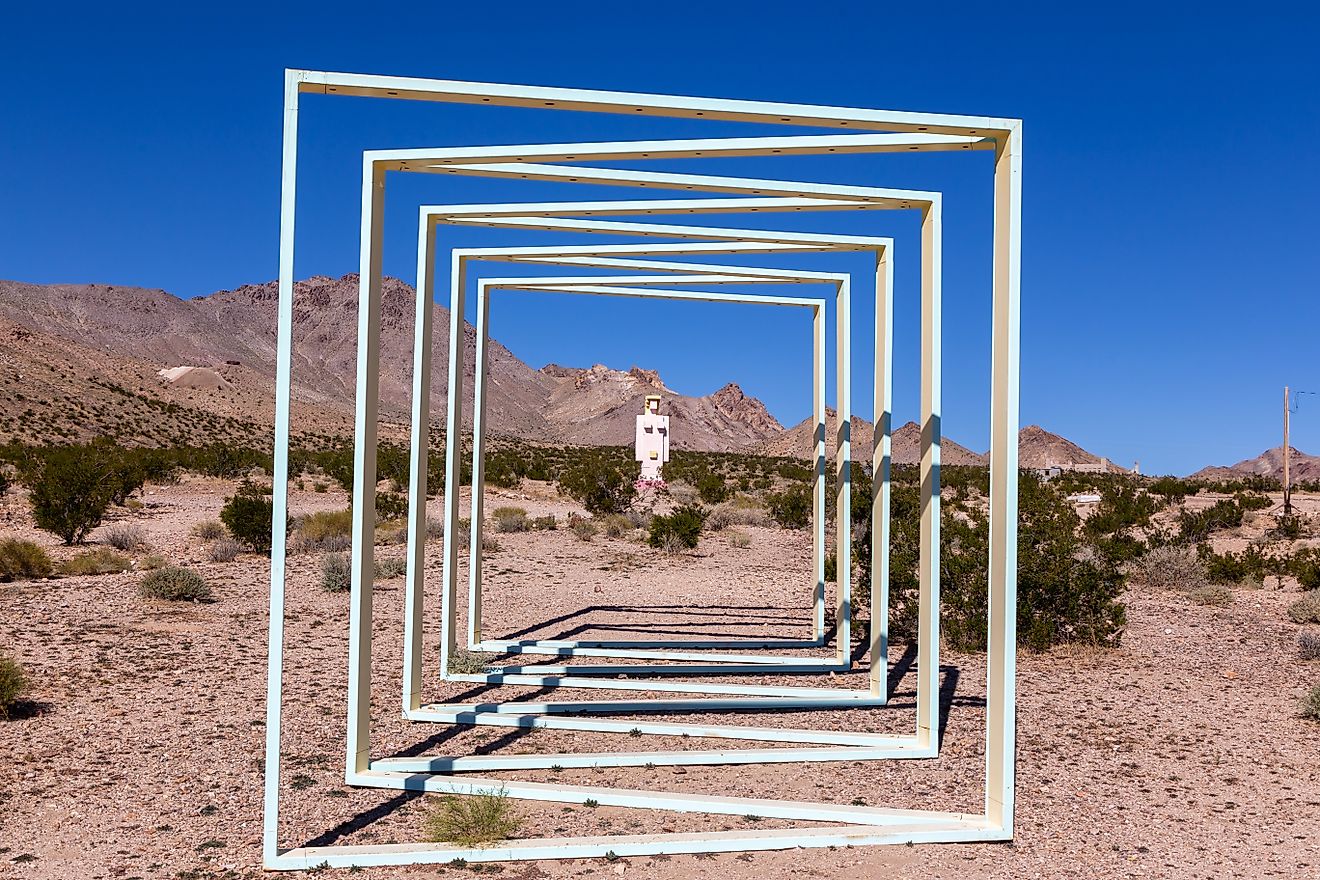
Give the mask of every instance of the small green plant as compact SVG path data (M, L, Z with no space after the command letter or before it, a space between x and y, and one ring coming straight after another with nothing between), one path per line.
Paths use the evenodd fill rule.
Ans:
M549 531L557 529L557 521L553 514L533 518L530 522L532 530L545 530Z
M212 600L211 590L200 575L190 569L179 566L166 566L150 572L143 578L140 587L140 593L144 598L171 601L207 602Z
M474 794L466 797L444 796L426 819L425 834L429 841L465 847L483 847L509 838L518 832L521 823L505 790L499 789Z
M81 553L62 563L59 568L60 574L68 576L77 576L100 575L124 572L131 568L131 563L128 558L106 547L99 547Z
M588 542L592 540L597 534L599 529L595 522L584 517L574 517L571 522L570 528L575 536L581 541Z
M595 808L599 807L599 802L595 799L589 798L584 801L583 806L589 808Z
M729 497L730 492L722 476L711 471L704 471L696 476L695 487L701 500L708 504L717 504L724 501Z
M1320 684L1310 690L1303 698L1300 703L1299 708L1300 714L1305 718L1316 721L1320 721Z
M1306 629L1299 632L1297 641L1299 657L1302 661L1307 661L1320 659L1320 630Z
M629 736L635 738L639 738L643 736L643 733L640 728L635 727L629 730Z
M53 572L53 563L46 551L33 541L12 538L0 540L0 580L29 580L47 577Z
M771 516L777 524L784 528L795 529L805 529L810 522L812 509L812 492L804 485L792 485L782 492L768 494L767 499L768 508Z
M272 532L273 503L268 490L245 480L239 487L236 494L227 499L220 513L220 519L235 539L257 552L267 552L271 549Z
M301 550L313 552L318 551L339 551L349 547L352 521L352 511L348 509L332 511L320 511L301 518L296 524L293 543Z
M1287 608L1287 615L1292 621L1299 624L1313 624L1320 623L1320 590L1311 590L1295 601Z
M549 770L553 773L559 773L563 772L564 768L562 765L555 764L550 766Z
M111 526L106 530L105 537L106 543L118 550L129 552L148 546L145 532L141 527L130 523L120 523Z
M621 538L634 530L633 522L626 516L622 514L608 514L596 517L596 521L606 536L610 538Z
M464 649L456 649L449 657L447 669L450 674L464 674L469 675L480 674L486 671L490 666L488 658L484 654Z
M604 859L608 862L613 862L618 861L620 857L612 850L605 852Z
M491 515L498 531L502 533L514 533L527 531L532 527L527 512L524 508L513 506L504 506L495 509Z
M21 667L17 662L0 654L0 719L8 719L13 711L21 696L26 691L27 682Z
M336 552L325 554L321 561L321 585L326 592L335 593L349 592L351 586L351 577L350 562L347 554Z
M683 548L692 549L698 545L706 517L705 511L697 506L681 506L667 515L657 515L652 518L649 531L648 542L653 547L667 549L667 545L676 542Z
M377 559L375 565L376 580L384 580L402 576L406 573L407 565L406 559L402 557L388 557Z
M631 469L626 473L622 465L610 462L589 460L562 470L557 481L562 493L578 501L592 514L601 514L622 512L630 507L636 495L636 489Z
M1188 591L1187 598L1195 604L1204 606L1223 607L1230 605L1233 600L1233 594L1231 590L1221 585L1213 584L1208 584Z
M231 538L223 537L211 543L208 549L208 554L211 561L221 563L233 562L241 551L241 545Z
M159 554L152 553L142 557L135 566L140 570L145 571L150 571L164 567L167 563L166 559Z
M191 532L194 536L204 541L214 541L228 536L228 532L224 525L218 520L211 519L197 522L192 527Z
M751 537L746 533L737 529L728 529L725 534L728 541L731 546L737 549L748 549L751 545Z

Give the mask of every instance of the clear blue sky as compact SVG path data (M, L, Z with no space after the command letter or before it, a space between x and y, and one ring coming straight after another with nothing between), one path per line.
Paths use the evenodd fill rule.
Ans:
M1020 117L1025 119L1022 422L1041 424L1123 464L1139 458L1145 471L1180 473L1248 457L1278 443L1281 386L1320 390L1316 340L1320 317L1320 162L1320 15L1305 6L1058 6L906 4L543 4L266 4L22 4L5 12L6 50L0 57L0 277L41 282L96 282L157 287L188 297L276 276L282 70L293 67ZM526 361L653 367L679 391L701 395L735 379L788 423L808 412L806 319L753 309L510 295L494 311L494 334ZM357 271L358 158L364 148L760 132L759 128L588 115L305 98L297 271L300 276ZM947 435L978 450L987 446L990 159L981 154L682 163L685 170L865 182L946 192L945 406ZM916 417L916 287L914 218L870 213L757 219L760 224L894 235L898 262L897 419ZM390 182L386 271L412 281L415 206L422 202L581 198L580 189L396 176ZM869 304L863 293L857 309L855 407L869 417ZM1309 397L1294 420L1294 445L1320 454L1320 397ZM471 231L455 235L462 244L560 241ZM810 265L851 268L850 258L833 256Z

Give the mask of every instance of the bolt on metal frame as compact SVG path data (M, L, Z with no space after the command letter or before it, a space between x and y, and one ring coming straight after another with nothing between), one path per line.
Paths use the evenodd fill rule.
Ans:
M334 866L531 858L721 851L928 841L1005 839L1011 837L1013 807L1016 484L1021 128L1019 120L820 107L753 101L730 101L289 70L286 85L277 369L274 520L281 524L287 511L288 446L293 286L293 230L296 172L298 99L301 92L675 116L890 132L896 150L993 148L995 155L991 454L989 623L986 792L984 813L970 817L923 811L894 811L774 802L757 813L846 822L842 827L519 841L473 850L426 844L302 848L283 852L278 847L279 739L282 685L285 552L283 529L273 529L265 810L263 857L268 868L302 868L325 862ZM612 802L630 802L639 795L650 805L660 798L668 808L723 812L739 808L723 797L704 804L696 797L606 791ZM376 357L378 320L367 303L361 311L359 365L369 365ZM359 440L366 421L374 452L375 379L363 373L368 395L359 395ZM445 781L400 774L381 783L390 787L444 790ZM379 284L379 248L363 273L364 292ZM357 461L357 480L374 476L374 454ZM354 577L358 584L371 559L355 552ZM979 138L974 144L932 140L938 134ZM923 412L923 433L937 429L937 420ZM516 783L535 798L533 783ZM366 531L355 512L355 533ZM558 800L562 793L539 792Z

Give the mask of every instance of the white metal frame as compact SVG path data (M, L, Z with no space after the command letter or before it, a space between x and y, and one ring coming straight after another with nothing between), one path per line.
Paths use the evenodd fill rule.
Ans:
M274 520L282 525L287 509L288 451L298 97L303 92L720 119L889 133L886 150L992 149L995 153L991 459L988 689L985 811L975 816L743 799L600 790L599 802L712 812L743 812L846 824L838 827L506 842L495 848L470 850L427 844L279 849L278 824L285 561L284 529L273 528L271 611L263 859L269 868L442 862L455 859L486 860L723 851L926 841L995 840L1011 837L1013 807L1015 594L1016 572L1016 457L1020 243L1021 123L1017 120L659 96L289 70L286 85L277 370ZM378 351L380 265L379 224L368 226L364 210L364 255L359 337L359 366L358 437L375 449L376 381L371 368ZM348 781L409 789L459 791L511 785L503 781L442 779L432 774L369 770L356 774L349 766ZM370 611L370 558L355 544L353 618ZM565 788L513 782L521 796L563 800L572 793ZM817 138L785 138L781 151L830 152ZM374 455L358 457L356 481L374 489ZM383 172L364 195L364 202L378 210L383 194ZM923 413L923 436L938 436L938 411ZM922 466L937 475L938 444L928 443ZM923 541L939 526L929 504L923 512ZM937 360L923 372L923 392L936 377ZM350 674L368 660L361 655L351 658ZM923 325L938 318L923 304ZM355 537L366 530L355 510ZM932 251L923 247L923 269Z

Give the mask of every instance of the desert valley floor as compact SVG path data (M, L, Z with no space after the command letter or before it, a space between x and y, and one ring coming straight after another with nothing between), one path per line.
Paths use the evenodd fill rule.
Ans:
M1298 718L1297 699L1320 678L1320 663L1301 664L1285 609L1298 593L1271 580L1260 590L1237 590L1227 607L1195 606L1183 596L1133 587L1128 594L1129 623L1121 647L1019 654L1017 837L1011 844L939 845L362 870L361 877L458 876L471 870L511 877L767 878L920 876L934 878L1134 877L1159 878L1320 877L1320 725ZM196 567L216 591L210 604L168 604L139 598L140 572L0 584L0 647L23 664L33 682L29 711L0 725L0 876L28 878L240 878L259 877L269 562L251 553L228 563L210 563L191 527L216 515L233 482L189 476L176 485L146 487L140 512L116 512L143 527L155 553ZM498 535L501 548L486 557L486 634L640 636L644 633L804 636L807 627L809 533L752 527L746 549L713 532L693 553L672 558L633 538L578 539L567 529ZM321 589L319 554L291 555L288 588L283 846L420 841L427 797L343 786L348 596ZM518 779L920 808L980 811L983 763L984 658L945 651L942 656L943 746L938 760L755 766L524 771ZM398 718L403 578L378 580L375 602L373 754L448 754L702 748L688 739L414 724ZM788 826L766 819L518 801L524 838ZM737 722L903 732L913 725L914 669L901 643L889 658L895 698L886 708L739 716ZM59 559L73 552L33 527L16 489L0 502L0 535L37 539ZM575 507L544 490L492 491L488 505L514 504L562 519ZM427 669L435 672L441 539L428 542ZM344 508L346 497L335 490L291 492L293 513ZM430 676L426 700L474 694ZM865 667L832 682L862 685ZM403 555L398 545L377 547L378 559Z

